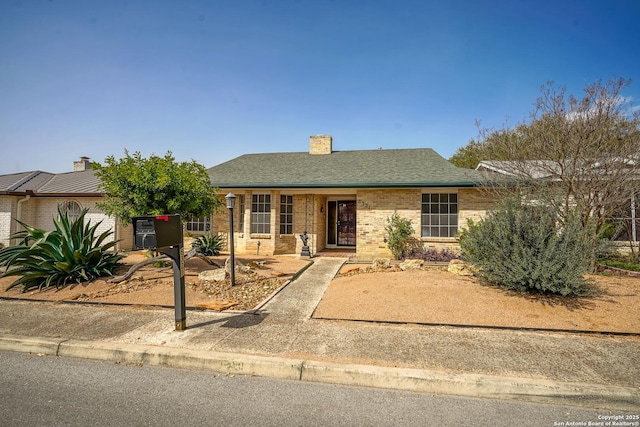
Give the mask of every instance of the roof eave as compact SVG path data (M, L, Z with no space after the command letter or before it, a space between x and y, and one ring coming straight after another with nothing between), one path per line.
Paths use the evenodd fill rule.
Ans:
M397 182L393 183L383 182L355 183L224 183L212 185L213 187L220 188L312 188L382 188L433 187L477 187L482 185L482 182L468 181L455 181L451 182Z
M66 193L35 193L34 196L39 197L102 197L106 195L103 193L76 193L68 192Z
M23 192L25 191L19 192L9 190L7 191L0 191L0 196L22 196L31 195L34 193Z

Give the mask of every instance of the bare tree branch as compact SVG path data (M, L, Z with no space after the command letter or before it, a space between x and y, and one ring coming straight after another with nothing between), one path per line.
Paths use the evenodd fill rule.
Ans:
M527 194L534 200L542 200L559 209L559 213L566 217L579 208L584 226L593 221L596 225L595 232L599 232L608 217L622 206L626 206L632 194L640 191L640 111L632 109L622 92L631 82L627 80L614 78L606 82L600 80L585 87L583 97L578 98L573 95L567 95L565 87L558 88L551 82L542 87L542 94L538 99L528 121L524 121L513 128L507 128L496 131L480 130L484 158L494 162L483 162L492 173L487 176L487 182L494 191ZM496 185L496 172L501 175L503 185Z

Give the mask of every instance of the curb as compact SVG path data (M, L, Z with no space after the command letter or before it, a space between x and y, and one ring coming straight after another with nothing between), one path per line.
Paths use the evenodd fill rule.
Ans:
M146 345L83 340L70 340L58 338L38 338L9 335L0 335L0 350L29 353L36 353L42 355L79 358L155 366L163 366L177 368L214 371L222 373L298 380L302 369L303 361L301 360L218 352L203 350L199 350Z
M53 338L0 335L0 350L109 361L123 363L211 371L231 375L244 375L354 386L392 389L427 393L525 401L537 403L560 404L617 410L635 411L640 406L640 388L595 384L563 382L538 379L492 376L488 375L444 372L407 368L397 368L274 357L135 344Z
M640 390L632 387L612 386L596 384L562 382L543 379L504 377L476 374L454 373L406 368L395 368L361 365L350 365L307 361L303 367L301 380L347 385L395 389L416 392L473 397L527 401L535 403L559 404L632 411L637 410L640 404Z

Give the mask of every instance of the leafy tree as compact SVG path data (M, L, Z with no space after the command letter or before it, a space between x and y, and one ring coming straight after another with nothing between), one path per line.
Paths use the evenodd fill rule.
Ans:
M488 160L483 157L482 143L471 139L467 145L459 148L456 151L448 160L456 166L462 168L475 169L481 160Z
M54 219L55 230L49 231L30 226L18 220L25 229L14 234L11 239L20 239L20 244L0 249L0 266L6 267L6 272L1 276L20 276L7 289L22 285L23 292L35 287L41 288L52 286L61 287L72 282L78 283L92 280L98 277L112 275L119 261L124 256L111 250L116 245L115 241L105 243L106 239L113 234L111 230L95 235L100 222L94 225L83 223L87 209L83 210L76 220L70 221L66 212L62 214L58 208L58 219Z
M582 98L567 94L565 87L557 88L552 81L543 86L535 108L528 119L511 128L497 130L481 130L481 141L472 148L480 150L483 160L507 160L500 163L500 168L513 179L507 185L496 187L495 177L488 177L488 187L508 192L514 191L526 195L531 199L545 202L558 212L560 221L564 221L578 211L582 226L586 229L595 218L594 236L600 232L607 218L618 208L628 203L633 191L640 191L640 124L640 110L630 108L628 99L621 92L630 85L630 81L615 78L605 82L600 80L586 86Z
M138 151L131 155L125 149L125 157L117 160L112 156L106 157L104 166L98 163L92 164L97 176L101 181L100 187L107 193L102 202L96 205L108 214L116 216L125 224L131 223L131 217L143 215L180 214L184 218L191 216L200 217L208 215L223 205L223 201L218 197L216 189L212 188L206 169L195 161L177 163L170 151L162 157L152 155L146 160Z
M503 129L496 131L488 132L485 130L481 131L481 135L482 139L478 141L471 139L466 146L458 148L449 161L458 167L471 169L475 169L481 161L492 160L497 160L502 161L511 159L513 155L509 151L505 149L504 141L510 141L510 145L517 146L522 145L521 134L518 128L514 129Z

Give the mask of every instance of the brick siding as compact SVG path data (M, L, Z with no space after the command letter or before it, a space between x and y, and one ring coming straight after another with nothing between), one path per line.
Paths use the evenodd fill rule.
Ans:
M365 189L355 190L357 211L356 218L356 256L365 259L392 256L385 240L387 220L396 211L401 217L411 219L415 233L413 237L423 242L424 247L429 248L459 250L457 238L421 238L421 214L422 194L432 192L458 193L459 220L458 229L465 228L468 219L480 220L493 202L491 198L477 189ZM280 235L279 219L280 215L280 194L288 194L277 190L260 190L255 193L271 193L271 234L250 234L251 206L251 191L245 192L245 221L242 227L238 225L239 213L234 210L234 246L237 253L245 253L270 255L277 254L300 254L302 247L302 242L299 236L307 229L311 254L317 253L326 247L327 217L326 206L330 196L322 194L295 194L294 200L293 235ZM212 231L228 237L228 210L223 211L213 215L212 224Z
M93 224L102 221L96 230L96 236L110 229L117 232L108 238L107 242L117 239L122 239L117 248L128 250L133 248L133 236L132 227L124 227L112 217L106 215L96 207L96 203L100 201L100 198L47 198L33 197L26 200L20 197L10 196L2 196L0 200L0 242L6 246L16 242L10 242L9 237L21 228L14 219L18 214L18 201L22 199L20 210L21 221L29 225L48 230L54 230L53 220L58 214L58 205L70 200L76 201L82 209L86 208L90 209L84 218Z

